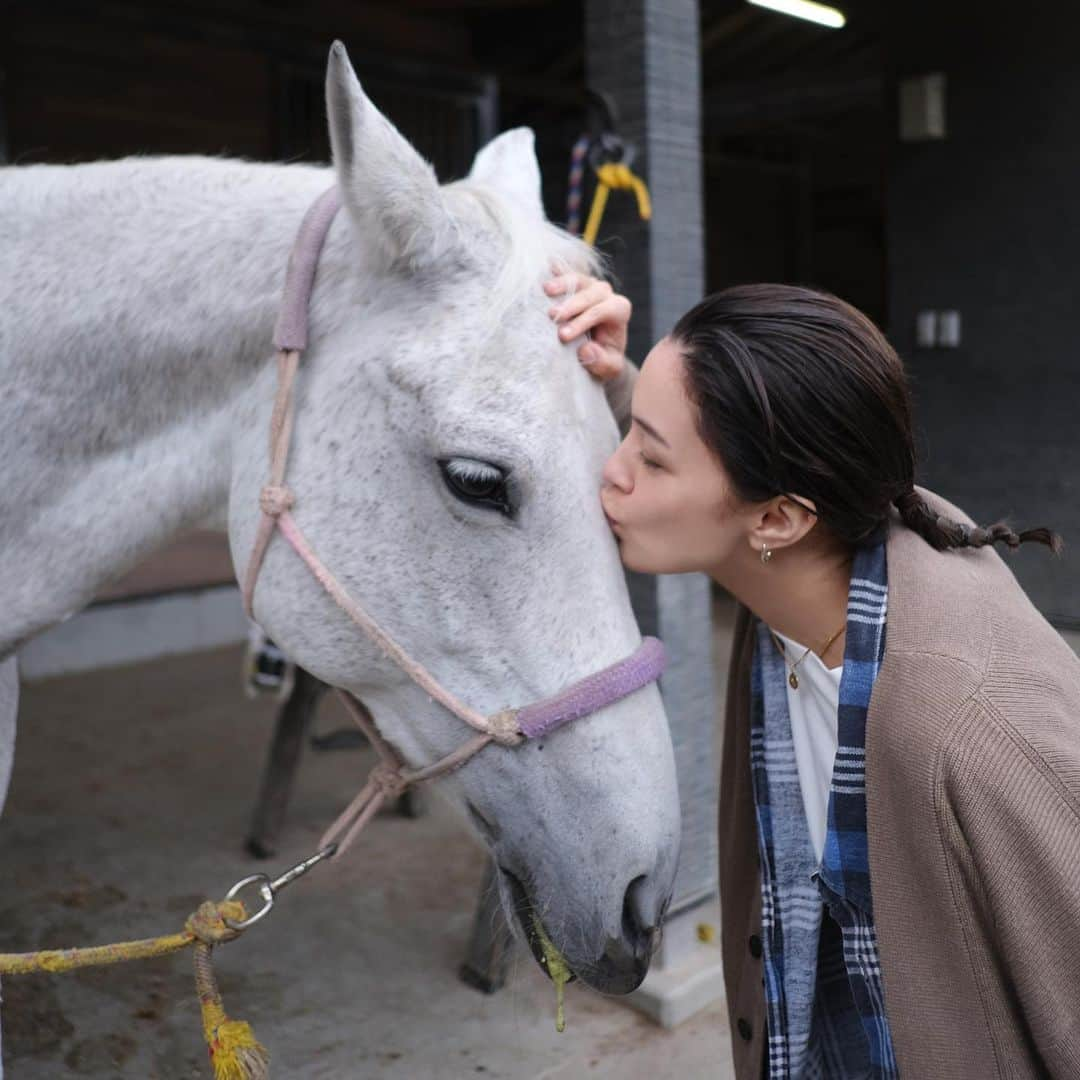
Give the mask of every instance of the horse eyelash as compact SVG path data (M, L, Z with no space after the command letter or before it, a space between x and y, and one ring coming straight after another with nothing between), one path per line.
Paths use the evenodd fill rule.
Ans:
M494 466L470 459L451 459L446 466L449 472L464 480L496 481L505 478L505 474Z

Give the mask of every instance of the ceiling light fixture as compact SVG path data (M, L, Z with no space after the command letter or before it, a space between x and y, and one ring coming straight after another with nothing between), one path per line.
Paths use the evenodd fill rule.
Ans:
M832 28L841 28L845 26L846 19L843 13L835 8L808 0L748 0L752 4Z

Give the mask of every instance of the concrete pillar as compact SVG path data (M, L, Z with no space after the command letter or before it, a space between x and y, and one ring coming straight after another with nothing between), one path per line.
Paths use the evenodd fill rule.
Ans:
M634 198L625 192L611 195L597 244L612 256L615 275L636 308L629 343L630 356L640 364L653 343L668 332L679 316L702 296L704 285L703 209L700 122L700 53L698 0L586 0L587 81L590 88L609 94L618 110L620 135L638 147L633 169L646 178L654 205L652 222L640 222ZM675 743L682 814L682 848L675 895L664 932L664 943L643 986L631 997L634 1004L666 1026L672 1026L724 994L718 946L700 942L697 926L716 922L717 868L715 697L712 666L710 584L703 575L650 576L630 574L631 595L643 632L657 634L667 645L673 662L660 684Z

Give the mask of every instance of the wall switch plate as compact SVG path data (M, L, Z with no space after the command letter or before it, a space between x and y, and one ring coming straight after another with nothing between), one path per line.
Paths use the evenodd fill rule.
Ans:
M955 348L961 344L961 316L958 310L946 310L938 313L937 344L942 347Z
M944 139L946 135L946 78L944 73L931 73L899 80L899 136L902 141L909 142Z
M929 310L924 310L917 313L916 318L916 332L915 336L917 348L933 348L937 342L938 312Z

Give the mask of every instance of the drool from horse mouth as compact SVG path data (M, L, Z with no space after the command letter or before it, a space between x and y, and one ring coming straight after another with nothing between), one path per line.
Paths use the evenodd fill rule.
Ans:
M509 882L515 913L525 933L530 949L538 963L555 985L556 991L556 1030L561 1033L565 1030L564 1002L563 994L565 986L576 979L576 975L570 968L565 959L551 941L531 903L524 885L513 873L500 866L500 870Z

